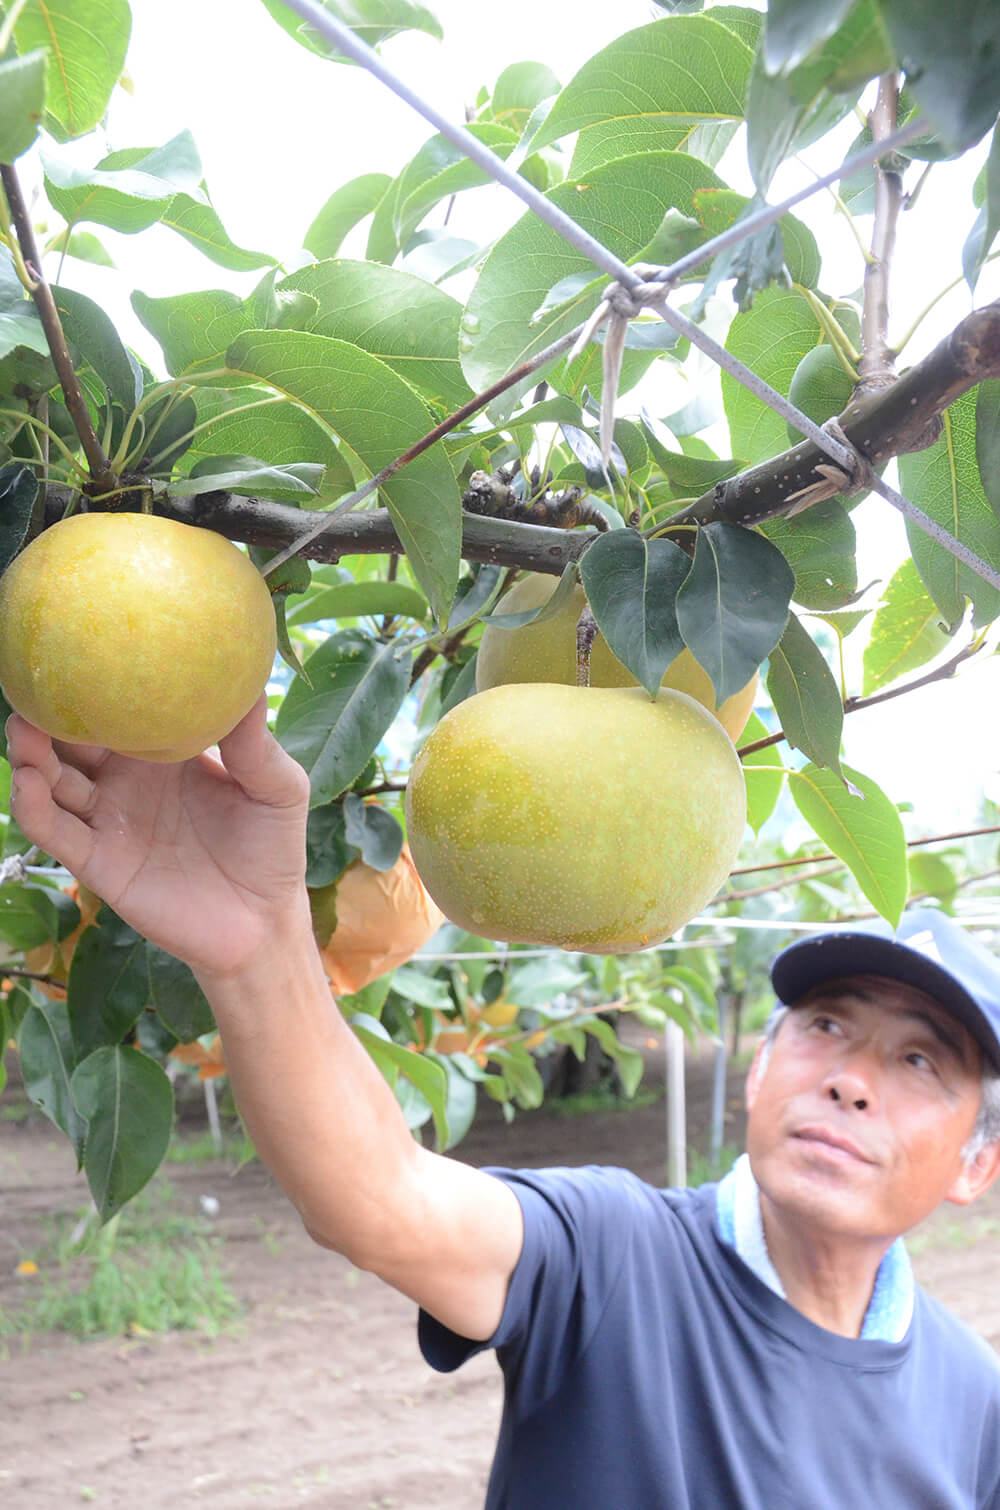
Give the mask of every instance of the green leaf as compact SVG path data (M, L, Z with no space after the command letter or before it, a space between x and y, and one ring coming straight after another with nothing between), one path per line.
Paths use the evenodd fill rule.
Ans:
M351 862L358 857L359 851L347 843L345 818L343 804L338 801L310 809L307 822L306 849L306 884L311 890L326 887L338 880Z
M177 193L161 218L162 224L180 235L214 263L230 270L241 272L277 264L278 259L267 253L249 250L236 245L229 236L213 206L208 201L207 185L202 181L198 198L186 193Z
M773 812L780 797L785 777L780 770L755 768L759 767L772 768L784 765L776 745L741 755L747 792L747 820L756 836ZM771 732L756 713L752 713L740 737L741 744L751 744L767 736Z
M454 298L421 279L374 262L330 261L311 265L282 280L280 289L303 291L317 301L317 311L303 327L317 334L347 341L381 359L409 383L455 409L472 396L459 365L459 326L463 308Z
M855 0L811 0L807 6L799 0L768 0L763 47L764 64L770 73L794 70L816 48L829 39L843 23Z
M902 913L908 890L906 841L898 811L873 780L844 765L843 770L848 786L832 772L811 764L789 772L792 795L800 812L826 846L846 864L863 892L878 912L895 926Z
M28 883L8 882L0 886L0 938L13 950L26 951L50 941L63 939L79 921L79 910L66 894L52 887Z
M367 582L339 584L317 590L288 615L288 625L313 624L325 619L339 620L380 615L407 617L422 621L428 613L428 603L418 591L399 582L374 580Z
M66 1001L36 1000L23 1019L18 1037L18 1050L25 1089L31 1101L65 1133L75 1148L79 1168L82 1163L87 1124L79 1115L73 1101L70 1084L77 1060L71 1032L69 1009Z
M696 314L703 310L710 295L721 282L730 277L737 278L734 296L740 308L750 307L756 293L786 273L793 283L813 289L818 284L821 267L820 252L814 235L801 220L789 213L758 235L753 235L714 258L694 308ZM700 191L695 197L695 212L708 237L713 237L728 229L740 219L749 218L762 204L760 197L750 199L729 189ZM773 235L773 247L768 239Z
M235 370L247 372L294 400L318 422L338 435L373 475L394 460L432 427L428 412L421 398L385 363L348 343L308 332L270 331L243 334L229 350L228 363ZM434 446L385 482L382 491L414 572L443 629L446 625L457 582L461 548L461 501L454 473L443 449Z
M460 344L464 373L471 386L478 392L574 328L595 309L608 280L594 271L592 262L529 212L499 240L486 262L468 302ZM723 185L710 169L682 152L652 152L618 160L595 170L585 181L562 184L545 196L623 260L638 258L658 231L669 208L691 216L697 190ZM583 271L591 278L575 297L541 315L537 313L554 285ZM621 215L624 203L631 207L628 217Z
M420 30L438 39L443 35L440 24L429 10L411 0L318 0L319 5L335 19L342 23L372 48L404 30ZM304 20L285 6L281 0L262 0L265 7L279 25L300 44L317 55L341 63L351 61Z
M304 462L276 466L248 456L211 456L199 461L189 474L168 485L167 494L171 496L196 496L202 493L223 490L291 503L303 501L316 495L322 482L323 468L319 464Z
M73 1037L78 1061L84 1061L96 1048L120 1044L149 1002L149 972L146 940L117 921L87 928L81 936L73 955L69 976L68 991Z
M769 72L765 65L763 49L759 50L748 84L746 104L749 165L759 192L765 193L778 164L795 148L801 148L825 134L847 113L852 99L868 80L893 68L894 60L876 0L856 0L842 24L798 66L779 75Z
M520 135L536 107L559 92L561 86L558 78L546 65L535 62L520 62L509 65L499 75L494 86L490 102L491 113L494 121L510 127Z
M705 15L661 19L624 34L588 60L560 93L530 144L533 151L574 132L581 132L570 171L576 179L603 163L644 151L680 150L698 125L742 120L744 93L752 57L749 49L732 31Z
M781 641L771 654L767 682L767 687L789 746L801 749L812 762L840 774L840 747L844 714L840 691L822 652L794 614L790 614Z
M201 162L189 131L183 131L158 149L124 149L104 157L95 168L78 167L73 160L49 151L42 153L46 193L54 208L70 223L94 222L127 234L136 234L162 219L178 192L200 197Z
M38 493L38 483L35 474L27 467L17 461L0 468L0 572L6 569L24 544L31 521L33 506Z
M782 394L787 394L795 372L805 354L817 344L817 319L803 294L771 288L758 294L751 309L736 315L731 324L725 346L730 353ZM723 401L730 429L732 454L745 457L750 466L788 449L786 421L727 372L721 374Z
M892 44L907 77L907 86L950 147L958 152L974 143L990 129L1000 110L1000 13L995 5L978 0L955 0L947 7L929 4L924 0L879 0Z
M305 666L312 685L311 690L299 679L294 680L279 708L274 731L281 745L310 773L312 807L332 801L358 777L400 708L409 686L409 660L395 643L381 645L356 630L346 630L331 636L308 659Z
M48 356L48 346L42 326L35 307L17 277L10 254L4 246L0 245L0 358L20 347L26 347L35 352Z
M679 546L670 541L654 539L648 541L635 531L623 530L602 534L581 558L580 574L593 615L611 650L655 699L667 667L684 648L675 605L680 587L691 568L690 559Z
M863 656L864 675L862 693L866 697L937 656L949 642L949 636L942 624L940 611L924 589L914 562L908 558L894 574L885 591L882 604L874 616L870 637Z
M982 488L995 514L1000 518L1000 379L985 380L978 385L975 415L975 430L976 456Z
M124 346L112 321L100 306L86 296L73 290L55 286L52 291L71 353L78 367L83 360L90 366L103 385L108 396L129 413L142 395L142 374L138 362Z
M974 292L979 275L1000 229L1000 134L994 129L990 153L984 167L985 187L985 200L972 230L963 247L962 258L963 271L971 292Z
M439 1151L444 1152L460 1143L472 1126L478 1106L476 1084L484 1077L484 1073L465 1055L438 1055L431 1051L426 1051L423 1057L430 1058L443 1069L447 1082L447 1095L445 1113L448 1126L448 1144L444 1147L439 1146ZM467 1067L471 1065L474 1073L470 1075Z
M335 257L346 235L369 214L373 212L393 181L389 174L369 173L354 178L334 191L313 220L305 234L303 245L320 261Z
M78 137L93 129L102 120L112 91L124 67L131 26L131 13L127 0L29 0L14 25L14 40L21 56L33 49L44 49L49 57L46 85L46 128L59 142Z
M92 233L74 230L67 227L48 242L46 252L58 252L93 265L114 268L116 265L101 241Z
M214 356L221 357L239 334L255 324L245 303L236 295L226 290L210 290L156 298L137 290L131 296L132 306L141 322L160 344L168 372L176 376Z
M908 856L909 886L909 897L930 895L939 898L949 912L959 887L959 881L955 871L942 855L913 850Z
M148 1005L154 1009L163 1023L178 1041L186 1043L213 1031L216 1025L212 1009L193 972L187 964L147 941L146 948L149 990Z
M795 577L781 553L759 534L736 525L716 523L698 529L693 565L677 596L677 619L685 643L711 678L719 705L743 687L777 644L785 628Z
M353 474L326 425L291 401L237 412L244 406L265 395L247 388L219 389L200 388L190 408L196 415L184 428L189 429L195 421L207 426L191 439L184 466L195 469L206 459L217 455L253 454L268 465L281 467L306 460L324 466L323 482L315 504L326 506L354 488ZM161 429L153 440L153 451L159 451L164 443Z
M356 793L348 792L344 798L345 837L348 844L357 847L365 864L381 872L390 870L399 860L403 842L403 830L396 818L378 803L365 803Z
M933 446L921 452L898 457L901 492L916 506L995 569L1000 571L1000 519L990 506L982 484L976 452L976 422L977 390L972 388L943 413L943 434ZM972 601L976 626L991 622L1000 611L1000 592L908 521L906 527L912 555L923 582L949 627L955 627L963 616L966 597Z
M88 1123L83 1163L90 1190L102 1221L107 1221L148 1182L166 1153L173 1125L173 1091L167 1076L159 1065L135 1048L100 1048L77 1065L70 1086L75 1104Z
M46 51L40 48L19 57L10 58L0 62L0 162L11 163L32 146L37 136L44 107L46 79Z
M187 395L178 401L176 392L166 392L160 400L152 400L142 416L143 422L134 437L127 464L133 468L142 465L154 475L168 473L191 446L191 432L197 420L197 410L193 399Z
M857 595L856 531L853 522L844 505L834 498L826 500L791 518L777 517L760 525L761 532L781 551L795 575L794 600L805 608L832 610L854 601Z
M391 263L401 249L409 246L421 222L436 205L458 193L491 182L489 175L469 158L462 149L443 136L437 135L425 142L388 188L375 210L365 254L372 261ZM466 128L471 135L505 160L517 145L517 132L490 122L472 122Z
M448 1082L442 1067L424 1055L412 1052L393 1041L375 1019L358 1014L351 1021L351 1027L383 1074L388 1068L397 1073L402 1073L416 1088L426 1100L432 1111L438 1150L449 1147L450 1135L447 1117Z

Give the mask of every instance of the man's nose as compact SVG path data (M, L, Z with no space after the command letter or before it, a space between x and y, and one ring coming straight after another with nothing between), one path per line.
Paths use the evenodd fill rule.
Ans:
M824 1093L835 1103L861 1111L869 1110L874 1107L876 1098L875 1071L874 1065L862 1054L854 1054L850 1058L831 1068L826 1078Z

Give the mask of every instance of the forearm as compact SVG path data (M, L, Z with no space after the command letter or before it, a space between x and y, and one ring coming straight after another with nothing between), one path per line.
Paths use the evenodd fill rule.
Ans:
M345 1021L332 996L312 934L307 903L293 917L277 922L265 956L226 978L198 975L215 1015L237 1104L258 1154L297 1208L307 1229L317 1239L367 1268L384 1248L401 1216L395 1208L404 1197L415 1145L393 1093Z

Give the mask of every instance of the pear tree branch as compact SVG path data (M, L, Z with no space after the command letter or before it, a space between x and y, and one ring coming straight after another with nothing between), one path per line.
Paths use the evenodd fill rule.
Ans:
M15 169L12 164L0 164L0 177L23 262L33 285L30 291L41 321L52 360L62 388L64 400L72 419L95 484L101 492L112 491L117 485L117 479L95 433L73 365L52 291L42 272L42 260L35 241L31 220Z

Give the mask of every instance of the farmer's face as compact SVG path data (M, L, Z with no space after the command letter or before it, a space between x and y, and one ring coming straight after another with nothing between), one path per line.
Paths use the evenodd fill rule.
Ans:
M765 1069L759 1054L748 1079L748 1151L759 1186L774 1203L821 1231L855 1237L891 1239L912 1227L946 1199L963 1204L975 1198L1000 1173L1000 1146L995 1145L970 1167L960 1155L976 1121L982 1090L980 1049L961 1024L922 993L880 976L860 976L825 984L794 1007L781 1024Z

